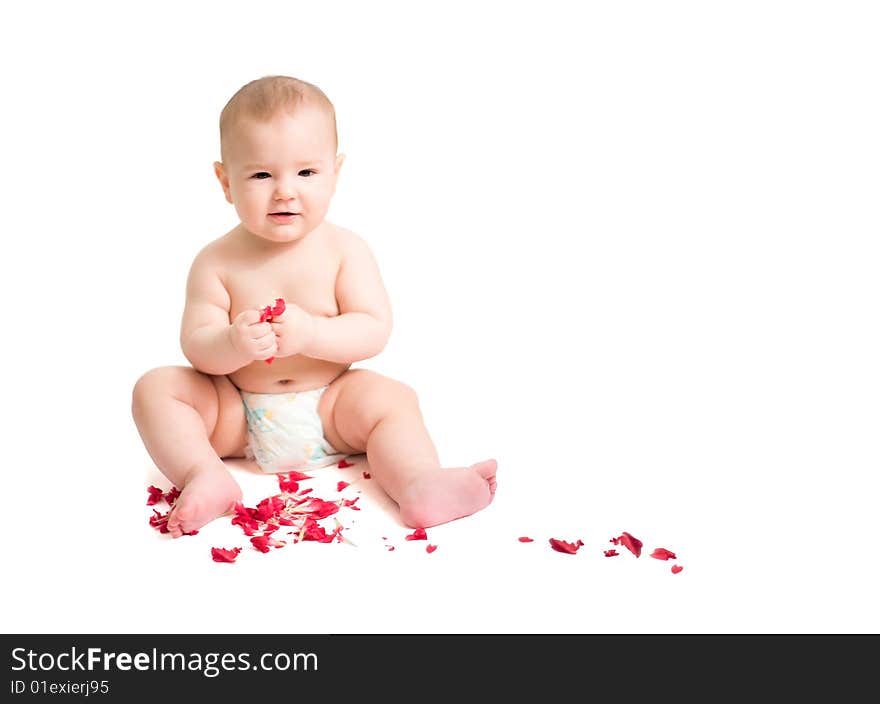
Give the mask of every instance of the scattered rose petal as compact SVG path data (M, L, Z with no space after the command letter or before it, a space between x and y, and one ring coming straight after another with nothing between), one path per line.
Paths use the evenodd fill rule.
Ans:
M677 565L673 565L671 568L671 573L676 574L682 571L684 567Z
M291 493L297 493L299 489L298 482L282 475L278 475L278 480L279 488L282 492Z
M147 505L149 506L154 505L159 502L163 498L164 492L160 489L154 486L150 485L147 490L148 494Z
M390 546L387 546L388 551L394 551L396 547L388 545Z
M213 561L231 563L235 561L242 548L237 547L230 549L212 547L211 552Z
M610 549L604 551L604 556L609 557L618 556L619 554L616 550L612 549Z
M349 486L349 483L344 481L338 481L337 486L337 491L340 492L346 487Z
M675 553L668 550L664 548L657 548L650 555L650 557L661 560L677 559Z
M643 543L639 540L627 532L623 532L618 538L611 540L616 544L622 544L637 557L640 556Z
M415 540L426 540L427 536L426 531L422 528L416 528L414 532L405 536L406 541Z
M181 492L175 485L169 492L164 494L164 498L167 503L171 506L175 503L176 499L180 496Z
M434 552L437 548L437 546L435 545L428 544L426 547L426 552L430 554Z
M313 478L309 475L295 470L293 471L289 471L287 474L288 479L293 480L301 481L306 480Z
M337 466L340 468L345 468L354 466L354 464L348 462L344 459L339 462Z
M550 538L549 542L552 548L559 552L571 554L575 554L584 543L579 539L576 543L572 543L562 540Z
M256 549L264 553L269 552L270 547L280 548L286 545L286 542L278 540L272 537L271 533L263 535L251 537L251 542Z
M153 510L154 516L150 517L149 524L163 534L170 532L167 526L168 514L170 512L163 514L154 509Z
M528 542L533 542L533 539L529 537L524 536L518 538L519 542L527 543Z

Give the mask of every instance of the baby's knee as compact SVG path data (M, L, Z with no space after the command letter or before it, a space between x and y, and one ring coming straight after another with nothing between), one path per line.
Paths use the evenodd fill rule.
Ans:
M176 366L167 366L152 369L143 374L135 383L132 393L132 406L134 411L148 403L164 396L171 396L187 385L190 381L188 377L199 373L192 369Z
M395 409L404 409L411 408L418 409L419 405L419 400L417 392L411 387L405 383L388 377L380 377L375 380L375 385L371 390L374 396L384 400L389 407Z

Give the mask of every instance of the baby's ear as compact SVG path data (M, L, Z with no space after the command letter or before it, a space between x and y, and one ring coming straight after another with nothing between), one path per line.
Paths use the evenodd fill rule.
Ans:
M214 162L213 166L215 175L220 183L226 199L230 204L233 202L231 198L228 175L226 173L224 165L220 162Z
M345 159L345 154L338 154L335 160L335 172L338 176L342 165Z

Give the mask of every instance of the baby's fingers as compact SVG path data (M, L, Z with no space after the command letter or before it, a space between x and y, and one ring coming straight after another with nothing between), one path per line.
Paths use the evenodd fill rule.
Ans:
M233 321L235 325L246 326L257 324L261 324L261 311L251 309L247 309L240 312Z

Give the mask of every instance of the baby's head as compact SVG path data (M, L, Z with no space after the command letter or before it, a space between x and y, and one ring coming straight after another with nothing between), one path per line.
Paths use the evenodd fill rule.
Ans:
M300 239L322 223L327 213L344 157L337 154L337 137L334 107L324 93L312 84L288 76L267 76L248 83L235 93L224 108L220 117L221 162L215 162L214 168L227 200L234 205L246 231L271 241L286 242Z

